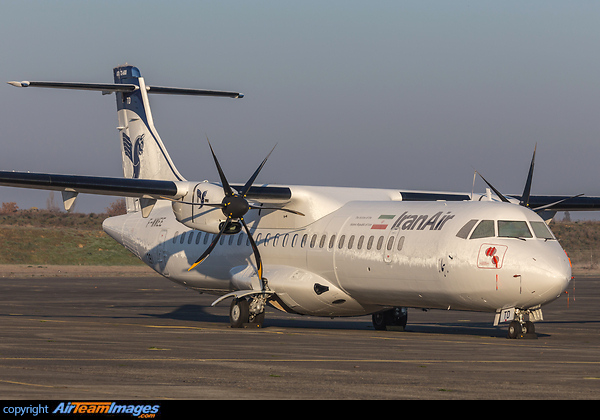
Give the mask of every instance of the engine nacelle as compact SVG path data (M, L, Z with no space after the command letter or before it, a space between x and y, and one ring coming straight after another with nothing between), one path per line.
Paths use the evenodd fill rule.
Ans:
M204 204L220 204L225 196L222 186L207 182L197 184L191 189L193 195L184 197L187 202L192 204L177 202L173 202L172 207L177 220L186 226L195 229L215 234L219 232L222 225L227 219L220 208L210 207ZM238 223L233 223L225 234L233 234L239 232L242 226Z

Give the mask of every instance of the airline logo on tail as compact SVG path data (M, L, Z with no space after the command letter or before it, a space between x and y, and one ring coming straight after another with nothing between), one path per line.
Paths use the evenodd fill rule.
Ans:
M139 135L132 144L131 139L127 135L123 133L123 147L126 155L131 162L133 166L133 178L139 178L140 171L141 167L141 155L143 154L144 146L144 134Z

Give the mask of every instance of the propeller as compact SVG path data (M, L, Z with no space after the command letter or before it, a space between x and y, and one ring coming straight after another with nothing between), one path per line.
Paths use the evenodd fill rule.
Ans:
M293 210L274 207L264 207L249 203L246 198L250 189L275 147L269 153L238 193L232 189L223 171L210 142L207 137L208 143L219 175L225 196L221 203L211 204L204 203L204 205L220 208L227 219L221 226L220 230L208 247L204 252L187 271L190 271L203 262L210 254L217 244L221 236L232 222L239 220L247 233L254 255L256 262L258 276L262 291L266 290L262 275L263 271L262 260L258 248L248 227L244 219L245 214L251 209L264 209L282 211L304 216L303 213ZM183 204L197 205L199 203L183 202ZM169 199L169 200L181 203L181 201Z
M529 201L532 182L533 173L534 169L535 156L537 147L537 143L536 143L533 154L526 182L523 193L520 200L519 204L522 206L529 207Z
M529 170L524 189L519 202L519 205L526 207L529 207L530 194L531 190L534 168L536 151L537 147L537 143L536 143L531 161ZM554 206L570 199L579 197L585 194L579 194L574 196L562 199L552 203L551 203L531 209L535 212L539 212L550 208ZM477 171L476 172L482 179L494 192L503 202L511 202L503 195L489 182L484 178L482 174Z

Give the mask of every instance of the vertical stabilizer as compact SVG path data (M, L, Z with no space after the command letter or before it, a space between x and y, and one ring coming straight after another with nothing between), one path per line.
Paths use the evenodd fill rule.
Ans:
M114 68L114 83L138 86L133 92L126 92L116 91L116 96L122 156L123 171L125 178L133 178L178 181L184 181L183 177L177 170L155 128L148 99L148 91L138 68L130 65L125 65Z

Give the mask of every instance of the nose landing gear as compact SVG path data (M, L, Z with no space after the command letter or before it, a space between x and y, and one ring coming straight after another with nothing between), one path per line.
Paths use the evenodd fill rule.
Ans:
M524 315L528 313L530 318L532 317L532 313L529 311L524 311L515 309L515 313L513 321L511 321L508 327L508 331L507 338L512 339L518 339L522 338L527 339L538 339L537 335L535 332L535 327L533 322L529 320L527 321L524 320Z

